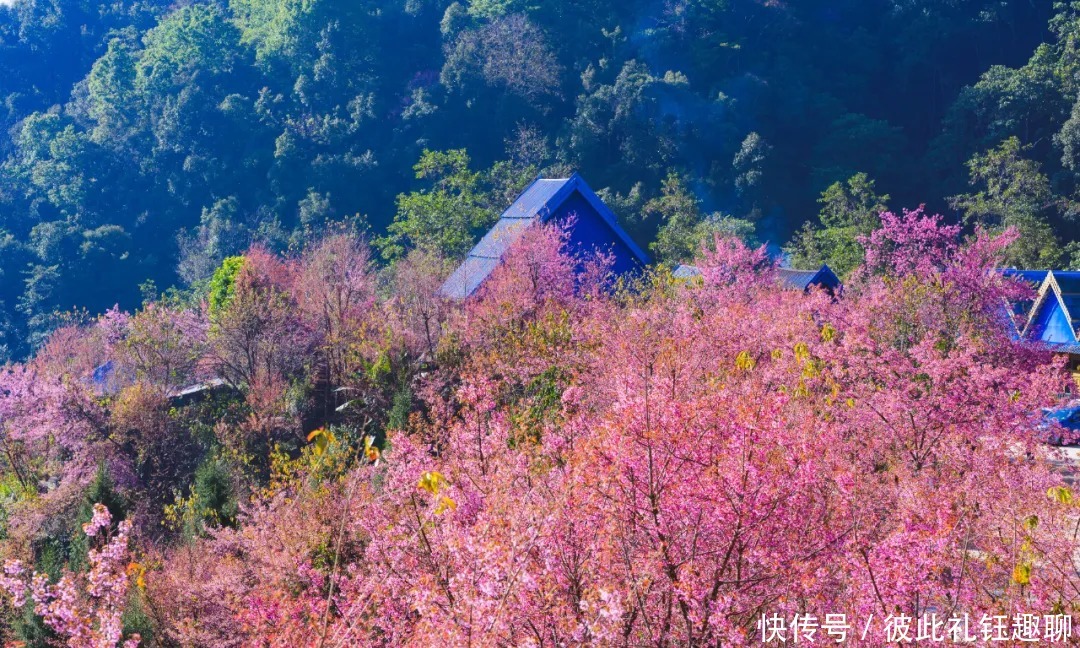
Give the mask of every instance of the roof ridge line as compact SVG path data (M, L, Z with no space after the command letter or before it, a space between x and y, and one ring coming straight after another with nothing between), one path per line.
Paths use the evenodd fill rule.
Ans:
M1029 333L1038 312L1042 307L1045 302L1046 295L1052 287L1050 281L1052 271L1047 271L1047 276L1044 278L1033 303L1024 326L1020 332L1021 339L1026 338Z
M1054 271L1050 270L1047 275L1052 279L1054 291L1056 296L1069 324L1069 327L1075 342L1080 342L1080 338L1078 338L1076 325L1074 324L1074 320L1065 302L1060 285L1058 284L1056 275L1054 275Z
M1039 296L1032 307L1028 322L1025 326L1020 338L1025 338L1034 322L1037 314L1041 308L1045 304L1046 294L1052 291L1057 302L1068 322L1070 331L1073 337L1073 343L1080 343L1080 338L1077 334L1077 329L1073 322L1073 318L1066 304L1062 295L1061 289L1053 270L1048 270L1047 275L1040 290Z
M648 253L638 246L618 222L618 218L611 209L595 192L578 172L574 171L568 179L567 185L579 192L582 196L594 209L612 232L631 252L643 265L649 265L652 261Z
M1048 272L1048 278L1057 300L1069 324L1070 331L1072 332L1075 342L1076 340L1076 331L1073 323L1073 319L1064 301L1059 283L1052 270Z

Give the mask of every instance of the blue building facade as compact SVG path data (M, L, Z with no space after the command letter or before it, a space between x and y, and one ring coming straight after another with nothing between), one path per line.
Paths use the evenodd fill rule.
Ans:
M614 261L613 272L619 275L639 270L651 263L648 255L636 245L618 224L615 216L577 173L568 178L554 179L537 179L504 211L499 220L472 249L465 260L444 283L440 291L443 296L460 299L467 298L474 294L500 263L504 255L529 227L538 223L573 222L569 232L568 253L582 255L602 251L612 254Z
M1010 304L1015 334L1019 339L1046 346L1050 350L1063 352L1073 356L1080 355L1080 277L1080 272L1054 270L1024 271L1008 269L1001 272L1006 276L1029 282L1038 291L1034 299Z

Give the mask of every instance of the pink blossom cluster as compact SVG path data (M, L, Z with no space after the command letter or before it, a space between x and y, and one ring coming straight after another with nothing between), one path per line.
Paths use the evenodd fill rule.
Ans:
M127 570L129 537L132 524L125 519L118 524L117 532L100 547L89 551L90 571L83 577L72 574L63 575L57 583L51 584L47 575L38 573L29 574L29 570L19 561L6 561L0 586L11 598L13 605L20 608L27 604L27 591L34 605L34 612L42 617L46 625L66 639L66 644L74 648L134 648L140 644L140 636L123 637L122 615L125 608L129 582ZM84 525L86 536L93 538L107 532L112 520L107 508L100 504L95 504L91 521Z
M230 477L243 507L234 525L205 521L196 533L146 542L145 587L131 592L123 569L131 526L125 520L111 538L108 511L97 509L84 532L97 543L86 575L69 574L55 584L13 561L0 580L17 605L28 602L71 642L119 643L125 597L138 595L162 639L181 645L245 646L438 645L753 645L761 617L833 613L853 620L892 616L1076 615L1080 600L1076 569L1078 500L1061 477L1061 456L1043 444L1040 410L1056 403L1069 382L1061 360L1010 338L1007 302L1031 297L1031 289L993 271L1014 234L963 233L919 211L882 215L882 227L866 240L867 260L838 294L783 290L766 251L718 238L696 259L702 277L685 282L658 271L622 287L609 276L610 258L569 255L565 228L530 229L472 299L450 303L436 293L447 266L429 253L415 253L378 279L362 240L335 236L291 259L255 249L246 255L228 302L209 309L148 308L102 333L91 328L10 373L0 412L15 457L33 447L53 463L26 460L28 475L55 471L70 480L74 457L106 456L112 469L131 467L130 493L160 496L151 468L183 466L186 423L198 424L241 465ZM214 421L186 421L197 408L170 404L171 388L192 376L220 378L237 391ZM93 366L111 348L134 382L114 397L90 398L70 367ZM143 509L134 520L160 530L160 513ZM887 638L874 631L859 645L882 646ZM378 448L367 434L375 428L386 435Z
M779 290L768 258L733 241L721 241L699 259L704 281L608 298L601 289L583 298L573 282L534 281L541 270L572 275L556 233L518 248L476 298L451 315L447 335L464 345L465 360L452 372L431 376L422 393L428 419L397 433L377 466L359 466L328 491L300 489L251 509L243 531L218 534L203 550L250 585L232 588L232 615L247 630L243 645L496 644L752 644L760 615L829 610L859 619L898 611L915 616L939 609L979 615L1006 607L1044 614L1070 605L1079 584L1072 567L1074 512L1046 494L1060 483L1037 436L1034 413L1064 387L1059 365L1008 340L999 304L1018 288L988 270L1004 241L981 234L960 244L957 231L914 213L889 219L889 237L867 243L882 267L855 280L841 298ZM327 538L347 556L337 567L316 567L309 557ZM538 385L551 382L560 396L546 402ZM316 520L297 514L298 509L323 511Z

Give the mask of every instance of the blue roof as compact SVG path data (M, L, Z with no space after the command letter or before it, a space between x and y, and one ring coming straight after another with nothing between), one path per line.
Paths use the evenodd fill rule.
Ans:
M501 219L527 219L531 220L537 217L550 215L553 200L559 192L570 184L574 176L570 178L558 179L537 179L525 189L513 203L501 215Z
M820 286L831 291L843 285L833 269L825 265L815 270L797 270L793 268L777 268L777 280L783 287L796 289L796 291L807 291L812 286ZM684 265L676 266L671 275L678 279L689 279L693 276L701 276L701 269L695 266Z
M777 273L778 279L783 286L790 288L805 291L812 286L818 286L831 290L841 287L841 281L827 265L823 264L818 270L799 270L787 268L778 268Z
M518 240L527 228L533 224L533 219L515 218L502 218L489 230L475 246L469 254L469 258L481 258L498 259L508 250L514 242Z
M1017 278L1038 284L1038 293L1034 301L1026 300L1009 305L1013 313L1022 317L1024 321L1020 328L1019 337L1028 342L1037 344L1053 351L1076 353L1080 350L1080 272L1052 270L1024 271L1008 269L1001 272L1004 276Z
M616 271L649 264L648 255L638 247L618 224L615 216L576 172L568 178L556 179L538 179L531 183L502 214L497 222L472 249L463 263L453 272L440 289L442 295L454 298L465 298L471 296L494 270L504 255L532 224L548 222L552 217L567 215L562 212L577 214L576 208L584 207L597 216L587 223L580 218L574 229L591 228L587 236L575 236L571 232L571 239L579 239L579 247L585 247L583 243L603 242L618 245L625 258L616 258Z
M1009 268L1000 270L1004 276L1011 278L1016 278L1028 281L1039 285L1043 282L1050 271L1048 270L1022 270Z
M788 268L777 268L777 282L783 287L797 290L806 291L812 286L819 286L831 291L842 287L842 282L826 264L817 269L803 270ZM674 278L687 279L702 275L701 270L695 266L686 264L680 264L672 272Z
M1026 281L1031 284L1037 289L1045 280L1050 270L1024 270L1009 268L1000 270L1005 277ZM1034 298L1025 300L1018 300L1010 303L1009 307L1012 313L1014 322L1021 322L1015 330L1018 335L1025 326L1025 321L1030 315L1035 302Z
M451 275L444 283L440 290L444 296L462 298L467 297L473 294L498 265L500 259L476 257L470 255Z

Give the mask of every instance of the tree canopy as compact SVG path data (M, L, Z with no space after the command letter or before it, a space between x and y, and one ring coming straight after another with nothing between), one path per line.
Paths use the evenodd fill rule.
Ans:
M1062 249L1059 255L1015 254L1015 263L1071 263L1072 199L1077 188L1075 47L1080 11L1074 3L813 0L795 3L736 3L723 0L531 2L512 0L411 0L399 3L272 0L193 1L125 0L100 6L80 0L18 0L0 7L0 169L0 231L4 341L11 356L24 356L73 311L137 305L147 279L162 287L201 285L221 261L257 242L273 251L301 247L330 222L365 223L385 261L403 258L412 247L429 245L457 255L531 177L579 171L608 198L638 243L673 261L690 257L708 229L754 236L776 249L793 238L805 242L803 223L839 233L816 203L822 193L863 173L899 205L980 210L949 197L991 195L967 163L983 160L1015 136L1019 149L1045 179L1049 209L1025 226ZM858 242L828 243L849 257ZM696 208L675 208L679 194Z

